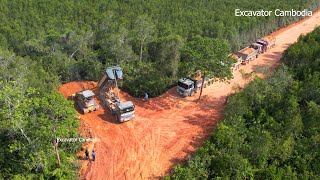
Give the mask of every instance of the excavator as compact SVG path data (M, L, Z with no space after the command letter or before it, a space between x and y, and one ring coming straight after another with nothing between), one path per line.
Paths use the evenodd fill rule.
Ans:
M98 87L93 88L95 89L98 88L100 98L104 106L108 108L115 117L118 122L125 122L130 120L135 117L135 108L134 104L130 101L122 102L120 99L119 93L118 82L123 79L123 73L122 69L118 66L107 67L103 76L98 83ZM90 112L95 111L100 108L97 103L94 99L95 95L92 90L84 90L72 95L72 97L80 108L83 114L89 113Z

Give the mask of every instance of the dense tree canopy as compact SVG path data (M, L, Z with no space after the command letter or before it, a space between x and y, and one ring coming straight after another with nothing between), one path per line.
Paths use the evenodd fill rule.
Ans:
M176 83L177 79L190 74L183 69L189 65L183 59L182 49L200 36L206 39L220 39L223 45L229 46L232 51L236 51L258 38L299 19L295 17L236 17L234 13L235 9L252 10L273 10L277 8L287 10L308 8L312 11L318 7L319 0L281 0L257 1L247 0L227 1L223 0L207 1L178 0L176 1L164 0L146 1L142 0L128 1L111 0L103 1L76 1L72 0L62 1L37 1L31 0L21 1L3 0L0 9L1 26L0 31L0 46L13 51L19 56L28 57L40 63L46 71L55 75L63 82L75 80L99 80L106 66L119 64L125 68L125 78L122 87L132 95L139 96L147 92L152 96L157 96ZM229 68L220 68L218 63L214 67L224 78L230 76Z
M299 41L286 50L283 60L288 67L284 66L280 67L272 76L266 79L257 78L250 84L238 93L234 94L229 98L225 113L225 120L219 123L210 139L206 141L204 146L198 149L194 156L189 159L185 165L176 167L171 178L174 179L320 179L320 125L319 121L320 117L320 68L319 60L320 38L320 27L313 32L304 37L300 37Z
M0 153L3 157L0 161L0 179L43 179L57 178L66 179L75 178L78 170L75 154L79 149L80 143L63 143L59 144L59 152L62 163L61 168L57 168L57 163L56 154L53 148L53 139L60 137L68 138L73 137L80 137L76 130L79 125L75 115L75 111L71 103L67 102L64 97L54 90L59 79L56 79L46 72L35 62L28 58L23 58L16 56L12 53L1 51L0 56L0 146L1 144Z

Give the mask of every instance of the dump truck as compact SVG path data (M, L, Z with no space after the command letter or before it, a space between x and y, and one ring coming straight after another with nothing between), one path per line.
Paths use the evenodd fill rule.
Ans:
M242 57L239 56L235 54L230 54L229 57L236 60L236 61L232 66L232 71L234 71L240 68L240 66L242 62Z
M177 91L180 95L185 97L187 96L191 96L196 93L201 89L203 79L201 77L202 75L195 78L180 78L177 84ZM214 77L211 75L207 75L204 80L203 87L204 88L205 88L209 85L211 85L214 81Z
M258 43L252 43L250 46L250 48L252 48L256 50L258 50L259 55L260 54L262 54L266 51L265 50L264 46Z
M238 52L237 55L241 57L242 59L242 63L240 63L244 65L249 64L250 60L252 60L258 57L259 53L260 52L256 49L248 47L247 47L243 49Z
M263 47L264 52L268 51L267 50L272 48L276 46L275 41L276 43L276 38L272 36L267 36L263 38L257 40L257 43L262 45Z
M100 98L103 103L104 106L108 108L115 117L118 122L125 122L130 120L134 118L135 116L135 105L130 101L122 102L120 99L118 85L119 81L123 79L123 74L122 69L118 66L113 66L107 68L103 76L99 82L98 85L99 90Z
M190 78L180 78L177 85L177 92L181 95L185 97L187 96L191 96L195 93L201 88L202 80L197 80Z
M99 107L94 99L95 95L91 90L83 90L85 91L77 92L77 93L72 95L71 97L74 99L77 105L80 109L83 114L90 113L88 112L96 111Z

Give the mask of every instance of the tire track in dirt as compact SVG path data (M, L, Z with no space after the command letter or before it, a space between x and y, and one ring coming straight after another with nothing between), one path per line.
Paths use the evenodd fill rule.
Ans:
M296 41L299 35L311 32L314 28L320 24L320 12L315 12L314 16L273 33L277 39L277 46L253 61L248 65L241 67L242 74L239 70L234 72L234 79L227 83L216 82L204 89L202 99L198 102L197 95L193 97L181 98L176 92L174 87L159 97L150 99L150 103L146 103L139 99L134 98L125 93L121 92L121 99L134 101L136 108L136 119L122 124L117 123L108 111L103 109L85 115L81 115L80 121L86 123L95 136L102 140L94 144L97 154L97 160L89 166L85 166L85 161L82 161L81 179L156 179L164 175L168 175L171 171L172 167L182 162L199 147L212 131L217 122L222 119L222 112L224 108L225 98L234 91L234 86L244 87L252 78L246 79L242 78L244 73L253 73L260 76L268 74L272 68L279 64L283 52L288 46ZM86 88L92 88L97 84L93 82L71 82L64 85L58 89L65 97L82 90L82 85Z

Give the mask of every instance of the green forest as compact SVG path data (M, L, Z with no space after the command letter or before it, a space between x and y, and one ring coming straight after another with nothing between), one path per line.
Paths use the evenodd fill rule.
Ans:
M282 60L284 64L273 73L271 77L265 79L257 78L251 83L239 92L231 95L224 113L225 119L219 123L210 139L206 141L202 147L198 149L194 156L187 160L186 164L175 167L174 172L170 179L286 179L320 179L320 64L320 27L306 36L300 37L298 41L285 51L284 56Z
M179 0L175 1L165 0L158 0L150 1L138 0L76 1L72 0L60 1L53 0L49 1L43 1L28 0L24 1L8 0L1 0L0 16L2 24L0 28L0 45L3 49L8 50L22 57L27 57L38 63L50 74L58 78L62 82L85 80L99 80L105 68L110 65L121 65L125 73L122 89L137 97L142 96L146 91L153 97L161 94L169 88L176 84L177 79L187 75L204 66L195 58L189 59L189 54L184 50L202 42L196 36L210 39L219 44L227 43L227 47L214 47L215 50L221 48L221 54L225 57L215 56L210 59L216 62L223 61L230 52L235 52L259 38L289 24L299 20L299 17L236 17L234 13L235 9L240 8L244 10L272 10L278 8L285 10L295 9L300 10L304 9L315 10L319 6L320 0L274 0L262 1L242 0L217 0L213 1L201 0ZM227 71L223 73L210 72L219 78L231 77L231 72ZM218 70L221 67L213 67Z
M80 137L77 130L79 125L73 105L55 90L60 85L69 81L99 80L107 66L119 64L124 70L124 80L120 87L135 97L142 96L145 91L152 97L157 96L176 84L177 79L189 75L196 70L202 69L221 79L231 79L230 67L232 63L226 58L228 54L248 45L257 38L299 20L295 17L234 17L234 8L271 10L277 8L288 10L293 8L314 10L319 7L320 0L270 0L266 1L232 0L199 1L183 0L157 0L151 1L133 0L80 1L70 0L63 1L51 0L0 0L0 116L0 151L3 158L0 161L0 179L74 179L78 177L79 165L75 153L81 149L81 143L58 143L62 167L58 168L55 151L53 147L53 140L58 137ZM290 68L277 72L274 79L258 80L240 93L232 97L227 113L227 119L219 127L232 134L254 117L260 117L255 121L270 121L268 128L276 128L273 132L251 137L256 127L247 125L249 129L244 129L238 139L233 139L228 135L225 140L211 140L207 142L211 148L202 147L187 167L177 167L173 178L194 177L216 177L239 176L240 170L232 171L240 166L248 172L241 171L245 177L272 172L278 176L282 172L292 172L293 176L317 177L317 154L303 155L298 152L315 150L317 129L303 128L314 125L316 117L310 114L318 112L319 100L312 99L319 91L309 91L308 87L314 87L318 76L309 74L317 71L297 60L296 64L287 63ZM247 159L237 150L238 154L216 149L228 146L236 146L250 154L254 138L265 138L264 146L256 152L257 160ZM271 81L279 85L279 90L269 92L278 92L273 99L276 102L262 103L264 96L256 88L257 94L247 92L252 86L272 88ZM269 105L291 97L287 111L292 111L292 115L282 114L279 109L276 114L270 114L272 108L276 109L277 105ZM303 58L306 62L317 56L302 55L298 46L294 52L294 48L286 53L288 58ZM317 40L308 35L311 40L310 51L314 50ZM214 164L221 161L221 167L227 171L214 170ZM215 153L225 154L225 159L212 159ZM230 166L227 160L238 158L237 164ZM293 153L289 148L300 143L298 151ZM286 116L294 117L293 121L300 122L296 126L290 125L291 121ZM269 146L278 145L276 152L269 152ZM243 103L242 110L235 108L237 101ZM262 111L257 106L253 107L250 101L260 103ZM280 94L287 87L291 89L290 94ZM280 137L280 127L289 131ZM240 139L248 143L245 148L241 146ZM286 77L287 81L277 79L278 76ZM306 123L303 119L309 116L310 122ZM303 99L296 99L301 92ZM223 130L217 130L223 137ZM289 159L296 153L295 159ZM238 126L233 128L230 124Z
M78 159L75 155L81 148L81 143L58 143L61 162L61 167L57 168L57 162L56 153L53 147L53 141L59 137L80 137L77 130L79 123L76 117L76 112L72 103L67 101L60 93L55 90L59 82L57 77L52 76L38 63L28 58L23 58L6 51L0 51L0 147L0 153L2 158L0 160L0 179L74 179L78 173Z

